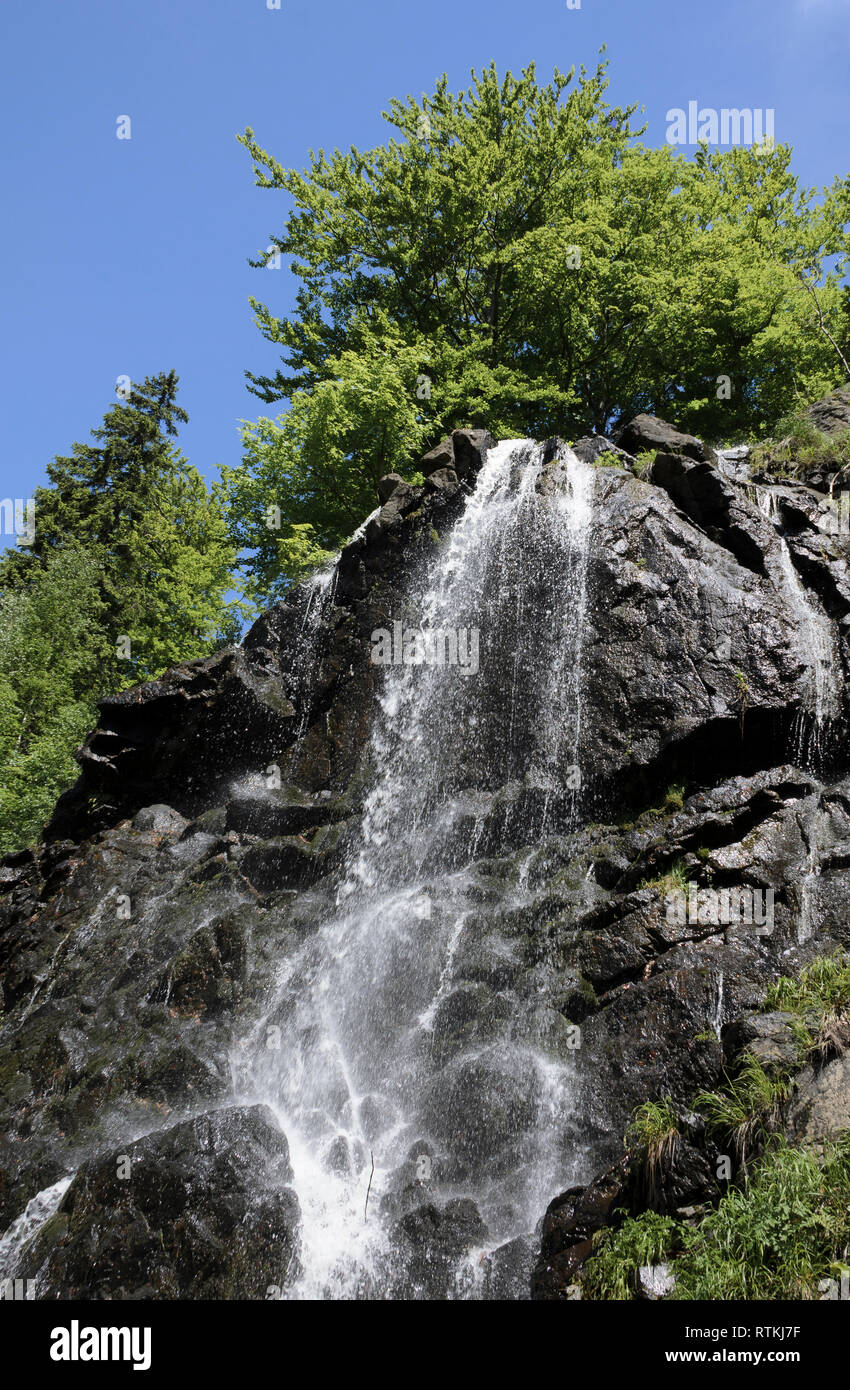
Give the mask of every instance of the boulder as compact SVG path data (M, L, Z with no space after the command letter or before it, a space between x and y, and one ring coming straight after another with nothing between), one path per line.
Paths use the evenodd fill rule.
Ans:
M819 1145L834 1139L850 1129L850 1053L845 1053L817 1071L810 1067L806 1068L798 1078L794 1097L787 1115L786 1134L793 1142Z
M681 432L667 422L647 414L640 414L614 433L615 445L634 457L643 452L654 451L686 456L699 461L716 462L716 455L713 449L694 436Z
M743 1019L731 1022L723 1030L722 1038L725 1057L731 1062L737 1059L745 1051L751 1052L766 1068L774 1067L793 1066L799 1061L800 1049L795 1034L794 1026L797 1021L796 1015L781 1011L752 1014Z
M426 480L426 489L430 491L442 491L455 489L458 485L458 474L451 468L440 468L431 473Z
M381 504L385 504L399 487L405 485L405 481L399 474L393 473L382 476L378 483L378 493Z
M473 478L484 464L488 450L495 446L496 440L486 429L465 429L452 431L454 470L460 480Z
M488 1236L488 1230L474 1202L466 1197L448 1201L442 1208L433 1203L423 1204L400 1219L392 1230L390 1237L394 1253L393 1264L396 1268L394 1296L409 1299L444 1299L463 1287L456 1284L461 1260L477 1247L483 1246Z
M433 473L448 469L454 471L454 443L452 437L446 437L438 445L423 456L419 463L419 471L427 478Z
M532 1274L531 1297L537 1301L563 1301L570 1298L576 1275L593 1249L592 1236L608 1225L615 1209L627 1202L628 1159L622 1159L588 1186L572 1188L553 1200L548 1207L543 1221L539 1257Z
M807 414L818 429L829 435L840 435L850 430L850 384L837 389L819 401L808 407Z
M18 1268L38 1267L38 1297L61 1299L265 1299L269 1287L281 1287L295 1274L299 1216L298 1202L288 1183L292 1177L286 1140L266 1106L251 1106L214 1111L150 1135L84 1164L67 1190L54 1217L21 1254Z

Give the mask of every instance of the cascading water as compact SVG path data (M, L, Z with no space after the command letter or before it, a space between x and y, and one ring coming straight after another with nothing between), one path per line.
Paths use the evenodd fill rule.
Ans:
M250 1045L234 1062L237 1089L272 1105L289 1140L302 1217L302 1273L294 1297L428 1296L428 1279L397 1271L382 1216L405 1210L405 1186L421 1202L473 1197L487 1227L481 1252L532 1231L550 1198L573 1176L580 1149L574 1129L574 1055L554 1040L533 969L519 972L520 948L505 923L523 907L528 850L545 823L569 828L580 784L583 648L593 471L563 447L555 454L525 441L508 441L491 450L463 514L398 619L372 739L373 782L364 809L359 851L339 885L336 908L280 970L274 1001ZM480 856L499 856L504 882L497 908L482 912ZM459 1260L451 1294L477 1296L475 1260Z
M812 727L811 735L807 736L805 715L802 711L797 720L794 734L795 756L802 761L815 760L822 753L827 727L840 713L839 669L833 626L829 619L812 601L801 582L779 521L776 495L771 489L759 489L759 508L773 524L779 545L780 586L798 624L801 656L810 671L808 714Z

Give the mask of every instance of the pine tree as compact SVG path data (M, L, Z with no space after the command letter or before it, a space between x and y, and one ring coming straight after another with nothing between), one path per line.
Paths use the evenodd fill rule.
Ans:
M239 605L227 600L237 554L228 536L220 488L209 491L198 471L190 466L172 441L189 416L177 403L178 376L173 370L147 379L109 409L101 427L92 431L92 444L74 443L70 456L57 456L47 468L50 485L35 490L35 542L9 553L0 563L0 590L28 589L51 556L71 545L84 549L99 564L103 630L109 635L112 653L101 673L103 693L157 675L175 662L205 654L239 632Z

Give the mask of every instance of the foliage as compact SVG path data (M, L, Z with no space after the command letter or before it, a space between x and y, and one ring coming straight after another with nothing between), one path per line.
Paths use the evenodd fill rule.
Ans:
M485 426L496 436L576 437L647 409L711 438L762 437L794 400L816 399L846 375L842 350L850 317L840 283L848 252L848 180L836 180L818 202L793 176L787 146L699 150L691 160L668 145L654 151L639 143L634 108L607 103L607 64L593 71L555 72L550 84L537 83L534 67L500 78L492 64L456 94L442 77L432 95L389 102L386 144L368 151L311 152L307 169L284 168L247 129L239 138L252 157L257 186L286 195L285 225L271 241L298 281L294 312L286 318L255 298L252 302L262 335L282 348L282 367L272 376L248 374L252 389L265 401L289 400L293 416L247 428L245 468L250 476L229 479L239 544L258 547L257 592L273 591L276 538L261 535L262 511L274 501L287 523L314 525L317 545L333 549L374 503L374 481L389 466L406 475L420 451L454 427ZM424 373L431 396L415 393ZM731 397L717 384L729 377Z
M50 555L25 586L0 595L0 854L35 841L60 792L75 778L77 770L72 751L93 724L101 669L108 663L109 651L102 627L103 608L100 563L83 549L67 546Z
M177 378L174 372L150 378L109 409L91 445L74 444L71 457L57 457L47 468L50 483L35 492L35 535L32 544L8 551L0 560L0 751L3 769L0 791L0 853L35 841L59 794L77 775L72 752L95 722L97 699L188 659L204 655L239 635L241 605L228 597L237 553L228 537L221 489L210 491L171 442L186 414L176 403Z
M656 457L656 451L650 450L646 451L641 451L637 456L634 463L634 470L638 477L644 480L648 478Z
M675 1282L670 1298L680 1300L770 1300L818 1298L820 1281L834 1276L842 1269L841 1258L850 1240L850 1136L844 1136L838 1144L827 1149L821 1167L815 1154L778 1141L759 1159L744 1186L729 1189L717 1206L693 1226L652 1212L624 1220L618 1229L607 1229L595 1238L596 1249L582 1271L583 1294L590 1298L619 1300L631 1298L637 1272L644 1265L670 1260Z
M680 861L676 861L664 874L650 880L646 878L639 883L639 889L654 889L662 896L678 892L687 892L690 881L687 876L687 869Z
M675 1264L676 1282L673 1299L769 1300L818 1298L818 1282L835 1274L835 1263L850 1241L850 1138L844 1136L839 1144L827 1150L822 1166L812 1151L779 1143L760 1158L746 1186L729 1190L715 1210L709 1213L696 1229L684 1236L684 1252Z
M421 453L427 441L429 400L417 397L417 389L426 391L427 364L419 350L408 348L386 324L382 334L361 334L357 350L346 350L327 364L334 376L294 393L290 410L276 422L266 418L243 427L244 459L241 468L221 470L230 510L230 534L234 545L247 552L242 564L248 594L263 607L307 570L325 561L379 503L377 483L384 474L406 467L408 452Z
M695 1103L704 1113L709 1133L728 1136L742 1164L746 1166L747 1158L754 1144L770 1134L778 1121L782 1107L790 1092L790 1068L775 1068L769 1073L753 1053L745 1052L739 1071L733 1077L726 1074L726 1086L717 1092L701 1092L695 1099Z
M90 445L74 444L71 457L56 457L47 469L51 486L35 489L35 543L7 553L0 562L0 590L18 590L34 584L49 557L68 546L81 547L97 558L104 630L109 636L113 654L105 658L97 688L99 694L155 676L179 661L206 654L239 631L239 606L226 598L237 554L228 538L221 490L208 491L200 474L189 465L170 440L187 414L176 403L178 377L172 372L149 378L108 410ZM130 657L119 658L116 648L119 637L130 637Z
M623 1139L642 1177L643 1185L652 1204L659 1189L659 1180L664 1167L673 1159L679 1138L679 1123L678 1118L669 1100L659 1102L647 1101L636 1108Z
M826 467L831 471L838 471L850 465L850 430L837 434L828 434L818 429L808 415L801 411L783 417L775 425L772 439L756 445L749 460L753 470L791 479L803 477L810 472Z
M583 1268L581 1281L583 1298L623 1301L633 1298L635 1279L641 1267L658 1263L674 1248L677 1238L677 1224L672 1218L648 1211L635 1218L626 1217L616 1231L605 1229L594 1236L595 1251Z
M764 1008L790 1011L798 1017L798 1039L806 1054L823 1060L829 1055L843 1052L850 1041L847 1013L850 1008L850 960L839 948L832 955L817 957L804 968L798 977L783 977L770 986L767 992Z

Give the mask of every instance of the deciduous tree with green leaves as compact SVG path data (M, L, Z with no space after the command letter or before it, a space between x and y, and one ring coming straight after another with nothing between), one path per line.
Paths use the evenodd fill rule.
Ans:
M319 548L334 547L376 497L375 478L389 467L409 472L419 451L451 428L483 424L499 437L597 432L646 409L714 439L758 435L795 405L843 380L847 319L841 279L847 260L850 187L845 177L821 194L798 187L787 146L699 150L691 160L669 146L647 149L632 123L637 108L608 105L606 62L594 70L555 74L549 85L538 84L534 68L500 78L492 65L455 95L442 77L432 96L392 101L385 116L393 135L378 149L312 153L306 170L283 168L248 129L239 137L253 158L256 183L287 196L284 230L270 239L299 282L293 310L287 317L252 299L261 332L283 349L282 367L273 375L248 374L251 387L265 402L290 401L290 414L246 428L245 467L228 475L235 539L258 552L256 576L262 592L273 592L276 544L259 534L266 505L280 506L284 525L311 526ZM429 377L430 398L415 395L420 375Z

